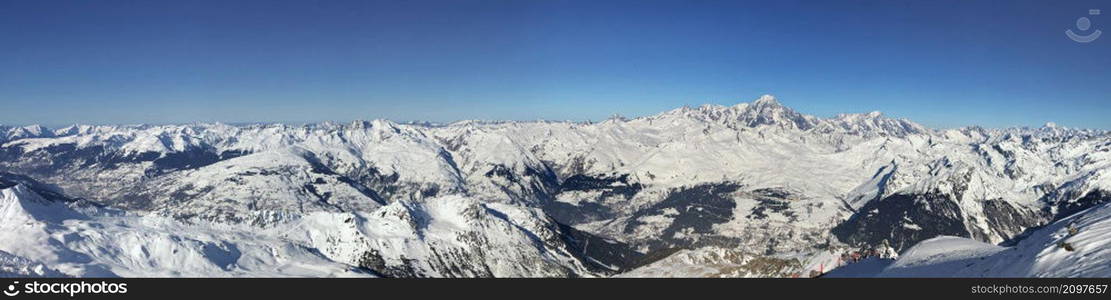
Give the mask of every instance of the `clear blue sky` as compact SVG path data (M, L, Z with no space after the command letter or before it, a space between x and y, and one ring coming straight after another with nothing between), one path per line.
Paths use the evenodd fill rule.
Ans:
M400 121L418 120L503 119L599 120L616 113L632 117L652 114L684 105L738 103L769 93L799 111L820 116L877 110L935 127L981 125L989 127L1038 126L1050 120L1065 126L1111 129L1111 35L1083 45L1067 39L1064 33L1092 8L1104 9L1102 15L1090 17L1092 29L1111 30L1111 1L753 1L448 1L54 1L0 0L0 124L243 122L277 121L300 122L385 118Z

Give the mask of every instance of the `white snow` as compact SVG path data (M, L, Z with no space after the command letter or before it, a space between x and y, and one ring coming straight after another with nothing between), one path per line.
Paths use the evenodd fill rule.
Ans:
M1111 222L1111 205L1105 204L1048 225L1035 231L1012 247L1003 247L965 238L944 236L926 240L902 253L894 263L860 263L849 265L830 274L831 277L1047 277L1105 277L1111 274ZM1069 227L1075 228L1075 234L1070 234ZM1066 243L1072 250L1066 249L1062 243Z
M596 191L566 192L552 195L557 201L574 205L599 204L615 210L613 219L575 225L580 229L615 240L641 242L655 239L674 221L678 211L634 217L635 213L660 202L674 189L727 181L744 187L733 196L733 219L712 226L712 234L758 243L776 238L783 255L797 255L807 268L824 256L812 240L832 239L828 230L868 203L895 194L943 193L960 206L963 221L989 244L1003 242L1007 234L993 230L984 217L983 201L1000 199L1023 210L1036 211L1051 203L1072 201L1095 190L1111 191L1111 136L1107 132L1056 127L997 129L973 127L938 131L876 112L822 118L798 113L768 94L750 103L686 107L634 119L614 118L599 123L462 121L446 125L399 124L384 120L298 125L265 124L238 126L217 124L98 126L77 125L52 131L38 126L4 127L0 147L20 155L12 161L0 161L0 169L13 171L53 167L53 148L102 149L112 158L153 153L156 158L196 150L245 155L186 170L160 170L150 161L110 165L98 159L83 165L70 165L38 180L56 185L71 195L105 203L146 204L128 208L128 216L76 216L64 207L38 203L14 186L3 212L0 250L54 267L71 275L107 274L187 276L308 274L325 276L364 275L349 272L367 249L377 249L388 266L448 254L484 262L494 275L523 276L586 273L556 242L537 249L529 235L551 238L551 220L536 208L545 194L554 194L560 182L573 175L624 175L643 188L629 199ZM792 191L785 212L768 212L765 220L745 218L759 205L750 192L764 187ZM1052 258L1071 254L1051 252L1025 270L1006 269L1021 274L1098 274L1106 270L1090 266L1071 273L1054 273ZM921 246L955 247L981 257L997 257L981 247L940 239ZM924 254L911 255L897 268L909 276L929 263L909 264ZM422 262L414 270L432 276L453 275ZM480 251L481 247L522 248L499 256ZM930 225L906 222L904 228L914 230ZM495 170L506 170L515 180L496 175ZM1095 244L1094 238L1076 242L1085 247ZM629 222L644 223L626 233ZM698 237L685 228L678 234ZM459 243L474 236L479 242ZM966 259L953 256L950 264ZM159 245L142 245L146 239Z

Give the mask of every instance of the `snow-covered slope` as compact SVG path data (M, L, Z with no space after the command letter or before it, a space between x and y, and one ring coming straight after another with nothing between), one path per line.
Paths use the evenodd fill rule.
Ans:
M538 212L511 206L488 204L460 197L435 198L422 203L396 202L364 213L318 212L302 214L297 218L259 228L256 224L234 224L201 221L187 222L155 214L139 215L116 214L101 208L85 208L85 214L63 203L46 200L25 185L20 184L0 191L0 253L5 253L3 269L45 276L379 276L553 277L589 276L606 270L592 263L584 263L564 229L550 222ZM34 263L34 260L61 270L55 273Z
M684 249L648 264L618 275L616 277L789 277L808 277L833 269L837 264L837 257L833 252L821 251L810 253L787 253L771 255L764 253L748 251L742 248L705 247L696 249Z
M1111 272L1111 238L1111 205L1104 204L1063 219L1033 231L1015 245L1008 247L989 244L966 238L943 236L924 241L905 251L897 260L858 265L850 265L829 275L833 277L1060 277L1107 277Z
M0 136L0 172L19 174L0 178L0 189L35 180L39 195L82 202L119 215L66 217L60 226L69 230L110 222L88 233L128 229L110 224L127 224L170 240L188 238L201 241L190 248L204 258L203 244L235 244L238 251L275 243L310 253L282 256L325 261L387 276L592 276L651 266L677 252L692 259L674 258L673 263L701 262L717 249L745 254L746 259L796 259L804 264L797 272L812 271L810 264L839 251L889 245L900 251L939 235L959 236L994 245L1017 239L1024 231L1111 201L1111 133L1058 127L997 129L969 128L938 130L876 112L822 118L796 112L769 95L748 103L687 107L633 119L615 118L598 123L463 121L445 125L403 124L382 120L300 125L265 124L236 126L216 124L105 126L77 125L52 131L39 126L4 127ZM170 262L133 264L115 261L68 247L115 274L155 274ZM280 264L278 258L263 256L258 265L238 271L224 270L219 263L180 274L281 274L261 262ZM37 242L64 246L44 238L17 242L9 252L54 266L60 259L18 252ZM257 234L290 227L304 223L289 235ZM773 276L785 272L724 273L740 276ZM493 257L482 248L514 248ZM58 267L78 276L82 267ZM341 267L320 272L337 275ZM121 242L105 237L95 243Z
M67 277L66 275L45 265L45 264L14 255L0 250L0 277L53 277L51 278Z

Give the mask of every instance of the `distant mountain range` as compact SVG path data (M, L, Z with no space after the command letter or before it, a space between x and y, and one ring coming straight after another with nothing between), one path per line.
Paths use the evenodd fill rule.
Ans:
M499 277L696 276L767 277L811 276L840 267L832 276L1111 276L1111 247L1107 247L1111 190L1111 132L1056 127L996 129L974 127L938 130L876 112L823 118L797 113L768 95L747 104L686 107L635 119L615 118L597 123L464 121L448 124L400 124L384 120L312 124L303 126L202 124L146 126L72 126L55 130L34 126L0 128L0 276L278 276ZM873 250L902 254L898 260L847 264L845 254ZM993 264L949 267L976 258Z

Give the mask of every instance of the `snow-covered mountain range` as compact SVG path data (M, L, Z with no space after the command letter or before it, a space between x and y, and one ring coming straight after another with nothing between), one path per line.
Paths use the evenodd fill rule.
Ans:
M912 257L942 236L956 236L994 248L977 253L1003 261L1015 260L1003 250L1042 245L1047 230L1073 219L1101 225L1111 196L1111 132L1056 127L995 129L974 127L940 130L873 112L823 118L797 113L768 95L746 104L686 107L635 119L614 118L598 123L464 121L442 125L397 123L381 120L296 126L276 124L235 126L220 124L109 126L77 125L51 131L41 126L0 127L0 271L27 276L386 276L395 277L794 276L839 266L839 255L854 249L888 247ZM998 269L994 276L1111 276L1106 267L1069 272L1053 264L1028 270ZM1107 262L1106 247L1083 246L1070 253ZM1077 236L1111 238L1097 225Z

